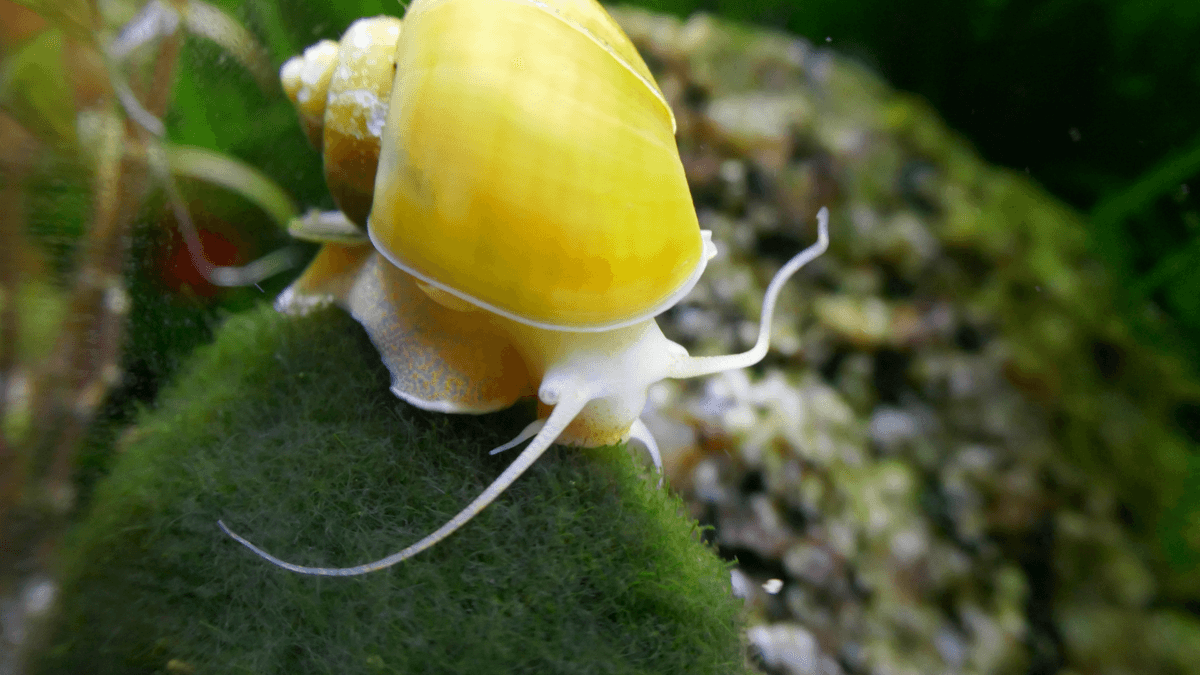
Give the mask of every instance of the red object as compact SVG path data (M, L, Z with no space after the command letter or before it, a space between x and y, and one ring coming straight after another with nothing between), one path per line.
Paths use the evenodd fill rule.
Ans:
M161 245L158 268L161 281L171 291L178 294L190 294L209 299L221 293L223 288L210 283L200 271L177 226L168 223L170 234ZM224 234L198 226L198 234L201 246L203 259L213 266L231 266L244 264L242 251L236 240L232 241Z

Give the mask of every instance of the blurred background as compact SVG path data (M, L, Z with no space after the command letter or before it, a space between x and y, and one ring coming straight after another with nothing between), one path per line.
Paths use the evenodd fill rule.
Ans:
M652 0L641 5L682 16L701 9L732 19L787 30L851 56L880 73L894 87L925 97L952 128L963 134L987 161L1024 171L1053 194L1088 215L1090 241L1135 305L1147 300L1171 318L1195 360L1200 348L1200 223L1194 189L1200 167L1200 62L1194 46L1200 38L1200 4L1183 0L999 0L870 2L743 0L693 2ZM1200 426L1199 410L1188 410L1192 430Z

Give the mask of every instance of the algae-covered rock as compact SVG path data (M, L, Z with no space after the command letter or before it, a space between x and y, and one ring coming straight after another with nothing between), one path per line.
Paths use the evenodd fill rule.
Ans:
M658 435L669 477L695 514L711 525L722 554L739 561L734 584L749 600L750 640L775 672L861 675L949 673L1197 674L1200 624L1194 613L1200 593L1200 428L1200 382L1149 307L1132 307L1089 251L1087 222L1020 172L987 164L922 101L892 89L878 76L830 47L697 14L684 21L628 8L613 14L644 55L677 117L679 144L702 226L711 229L718 252L692 294L660 319L665 334L698 354L724 353L749 347L762 290L779 264L814 238L811 215L824 205L830 208L830 249L784 288L775 317L776 345L760 367L707 380L656 384L646 424Z
M219 532L218 518L279 556L308 565L341 566L383 557L434 529L485 487L511 459L486 453L523 426L525 410L484 418L424 414L395 399L388 391L388 375L359 325L336 309L293 320L264 309L229 320L213 345L200 351L175 385L124 439L112 474L99 488L90 514L63 545L61 620L37 673L211 672L298 673L731 673L745 670L737 616L741 603L730 595L728 568L695 536L694 523L679 516L681 501L667 492L622 448L552 451L466 528L431 550L388 570L360 577L331 579L296 575L269 564Z

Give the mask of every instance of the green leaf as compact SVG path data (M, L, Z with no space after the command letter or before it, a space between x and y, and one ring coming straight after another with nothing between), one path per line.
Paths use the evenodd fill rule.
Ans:
M21 124L43 140L55 144L73 144L75 140L75 105L67 80L64 58L64 31L57 29L48 29L38 34L15 50L4 62L2 79L0 79L0 98Z

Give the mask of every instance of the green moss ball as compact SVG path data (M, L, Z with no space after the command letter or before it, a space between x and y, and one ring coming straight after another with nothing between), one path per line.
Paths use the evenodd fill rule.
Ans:
M347 566L382 557L418 539L455 514L490 483L516 454L487 455L527 423L528 409L482 417L432 414L416 410L390 395L387 374L361 328L338 309L322 310L302 319L283 317L266 308L228 320L214 344L199 351L174 385L125 437L111 475L101 484L89 514L63 545L61 618L36 673L379 673L714 673L746 672L738 618L741 602L730 595L728 567L697 539L694 523L681 516L682 506L622 447L593 450L554 448L481 515L438 546L388 570L354 578L320 578L289 573L260 559L219 531L217 519L279 557L304 565Z

